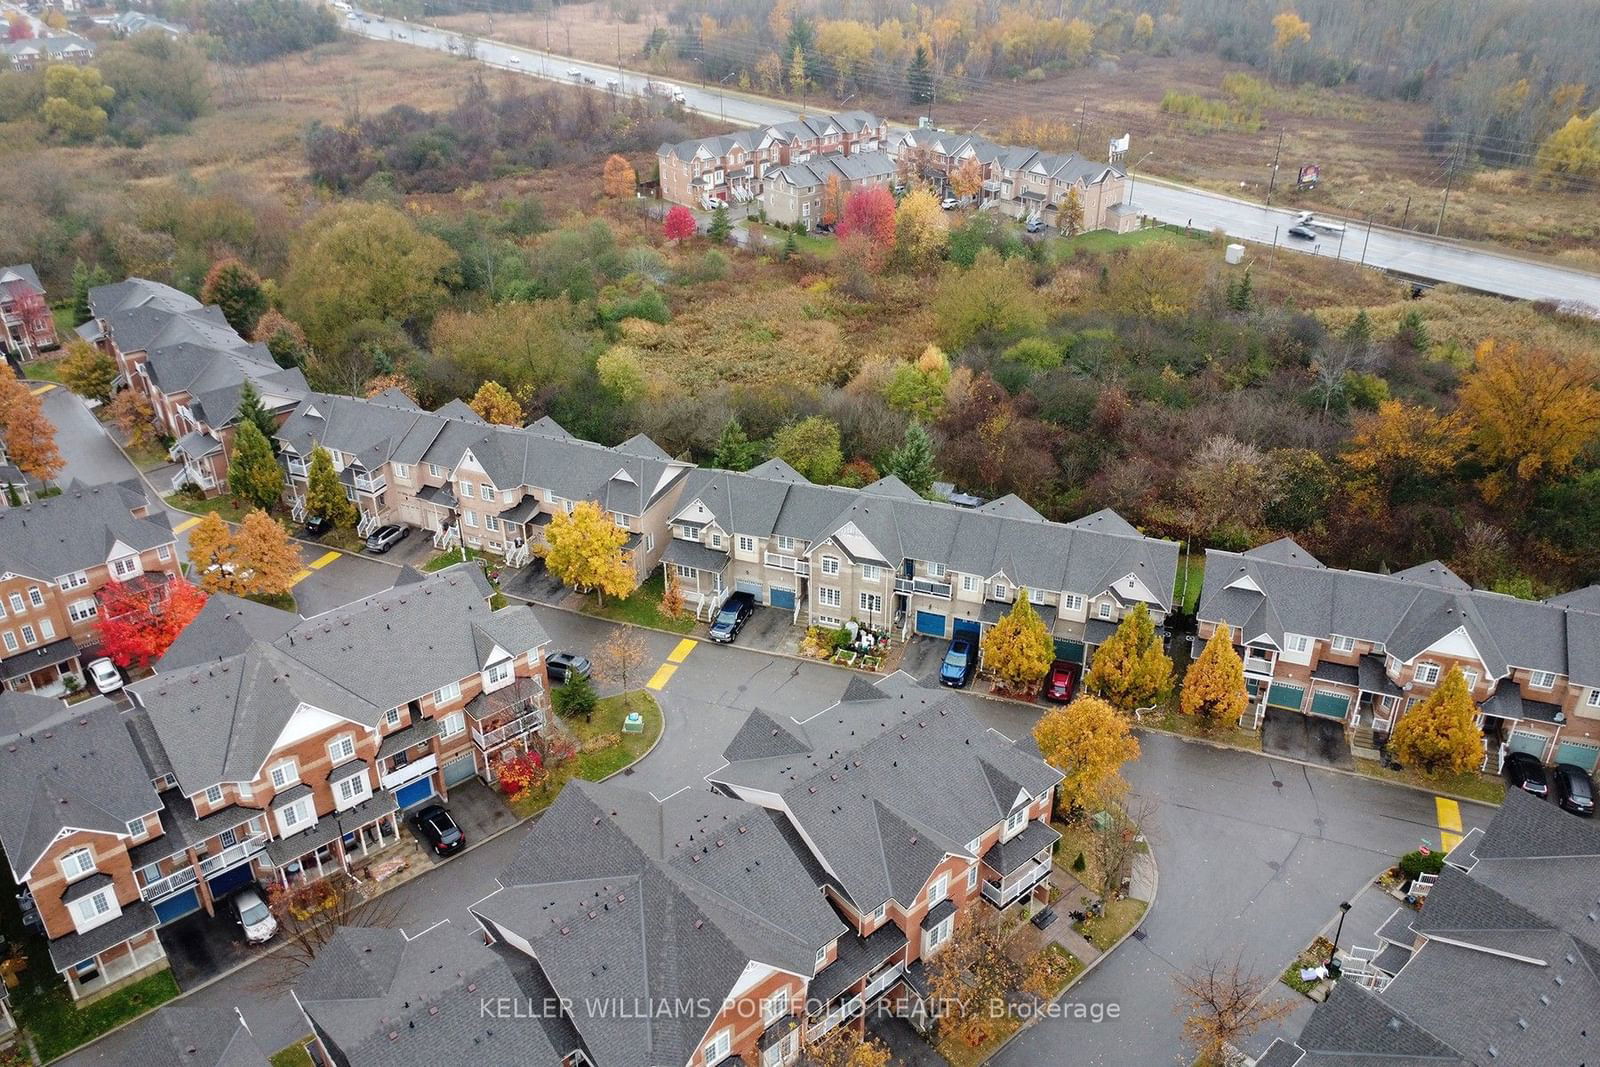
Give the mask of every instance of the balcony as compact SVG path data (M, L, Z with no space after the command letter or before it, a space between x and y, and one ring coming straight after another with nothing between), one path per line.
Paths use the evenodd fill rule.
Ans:
M543 685L538 677L518 677L508 686L486 694L481 693L467 703L465 710L474 740L480 748L485 749L543 727L547 700Z
M764 559L766 566L792 572L802 577L808 577L810 573L810 562L780 553L766 552Z
M952 584L927 578L908 578L900 576L895 579L895 592L900 593L923 595L948 600L952 595Z
M358 491L370 493L379 493L385 490L387 485L386 477L382 476L375 477L357 474L354 478L355 487Z
M807 1024L805 1039L807 1043L815 1042L845 1022L864 1010L865 1002L862 995L858 994L846 999L820 1018Z
M904 972L904 963L896 961L869 980L861 995L863 1000L868 1003L899 981Z
M308 476L308 465L305 460L292 457L286 457L286 466L289 474L302 477Z
M985 899L998 907L1004 908L1024 896L1047 877L1051 869L1051 862L1047 859L1023 869L1000 883L985 880L982 884L982 893Z
M1247 650L1243 658L1243 666L1246 673L1252 673L1269 677L1273 674L1276 658L1274 654L1265 653L1252 648Z
M489 749L508 740L541 730L544 724L545 716L542 708L533 708L522 715L500 726L481 731L475 728L471 732L474 741L480 749Z
M216 854L203 858L200 863L201 871L208 876L215 872L230 868L264 849L269 839L264 835L257 835L236 844Z
M437 756L432 752L403 766L379 775L382 788L392 790L418 779L432 772L437 767Z
M187 863L172 874L145 884L140 887L141 898L148 902L160 900L188 887L197 881L198 876L193 866Z

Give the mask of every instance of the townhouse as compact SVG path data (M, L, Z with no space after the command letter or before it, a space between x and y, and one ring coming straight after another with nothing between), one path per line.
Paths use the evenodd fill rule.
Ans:
M81 674L84 651L97 644L95 625L102 609L101 593L113 581L158 599L164 596L166 584L180 572L175 537L164 512L151 513L143 492L136 483L87 486L72 481L60 495L0 511L0 688L61 696L66 690L65 677Z
M205 307L190 296L166 285L140 278L131 279L90 289L89 299L93 320L78 329L81 336L99 346L116 360L120 381L143 394L151 403L157 424L172 440L171 455L184 466L171 480L174 491L188 484L211 496L225 486L241 389L248 380L268 413L280 422L309 391L301 371L279 367L264 344L248 342L231 329L218 306Z
M708 209L720 204L747 204L759 199L774 170L825 156L878 152L886 146L890 132L884 119L861 110L837 114L804 117L763 127L659 146L658 159L662 198L669 202Z
M1388 575L1328 568L1291 540L1282 539L1243 553L1208 551L1194 653L1225 622L1244 663L1249 707L1240 725L1255 729L1268 714L1307 714L1343 722L1347 736L1364 747L1391 730L1399 717L1429 694L1453 667L1460 667L1479 711L1485 738L1484 769L1497 772L1509 752L1528 752L1547 762L1566 762L1593 770L1600 759L1600 587L1591 587L1538 603L1473 588L1435 560Z
M544 530L557 512L571 512L577 501L594 500L630 535L625 546L641 578L655 568L668 534L668 519L690 465L673 459L642 434L612 448L574 438L547 417L522 428L489 424L458 400L428 413L396 391L367 400L312 393L291 413L278 432L296 515L303 514L311 453L318 446L327 449L366 530L385 522L400 522L432 531L439 547L463 543L503 557L513 566L524 564L544 541Z
M58 342L53 314L49 309L44 288L31 264L19 264L0 268L0 355L12 355L21 363L37 358L41 352L54 348Z
M85 66L93 60L96 50L93 42L76 34L62 32L11 41L0 42L0 55L6 56L12 70L20 72L31 72L42 69L51 63L67 63L77 66Z
M808 161L769 169L759 198L768 220L779 225L801 223L810 228L822 224L831 206L825 203L831 183L836 183L841 204L832 206L836 212L841 207L843 198L858 189L891 186L897 172L897 164L885 152L877 151L848 155L836 154L820 156Z
M970 134L956 134L936 129L910 129L893 138L887 149L903 174L947 187L951 174L968 163L976 167L982 183L978 198L980 205L993 202L998 210L1017 218L1037 218L1050 225L1060 225L1059 210L1066 201L1069 189L1076 189L1083 209L1082 230L1107 229L1123 233L1137 226L1137 213L1124 203L1128 190L1127 175L1120 165L1087 159L1075 153L1062 155L1031 148L996 144Z
M145 12L132 10L125 10L105 20L104 24L114 37L121 38L130 38L146 32L157 32L173 41L188 34L188 30L185 26L158 18Z
M973 509L923 499L891 475L860 490L813 485L780 460L773 460L745 473L696 469L688 478L672 521L672 539L663 553L689 603L703 615L714 611L730 591L749 591L760 602L791 612L794 622L841 626L851 619L874 629L939 637L978 636L1007 613L1023 589L1056 638L1058 656L1084 664L1132 606L1143 602L1159 625L1171 610L1179 547L1173 542L1145 537L1113 512L1102 511L1066 524L1049 522L1017 497L1007 496Z
M0 508L25 505L32 501L32 488L26 475L14 464L10 461L5 440L0 436Z
M395 587L307 621L242 609L238 602L217 598L157 665L157 674L130 687L137 705L127 724L158 797L162 836L135 854L136 888L163 924L202 908L211 913L226 894L253 881L291 886L367 865L401 838L400 814L474 776L493 782L501 756L538 746L548 713L543 630L527 606L490 609L491 588L478 567L458 566L427 576L406 570Z
M1324 1003L1317 1005L1296 1039L1277 1038L1257 1063L1259 1067L1317 1067L1331 1064L1380 1063L1388 1067L1434 1067L1445 1064L1490 1067L1544 1067L1595 1063L1600 1051L1600 935L1595 927L1600 891L1600 827L1514 789L1486 830L1475 829L1447 855L1445 867L1428 889L1423 909L1397 908L1374 935L1378 947L1357 947L1344 954L1344 974Z

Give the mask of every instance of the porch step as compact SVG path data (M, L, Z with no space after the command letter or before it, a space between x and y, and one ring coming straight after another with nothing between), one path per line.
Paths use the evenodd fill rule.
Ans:
M1350 742L1353 753L1360 758L1375 760L1382 758L1375 740L1373 728L1369 725L1356 727L1350 734Z

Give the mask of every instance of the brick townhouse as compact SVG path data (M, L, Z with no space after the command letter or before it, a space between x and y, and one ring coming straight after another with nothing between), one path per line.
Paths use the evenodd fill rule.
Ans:
M1460 667L1479 710L1485 737L1484 768L1496 772L1509 752L1528 752L1547 762L1572 763L1593 771L1600 756L1600 587L1593 586L1544 601L1528 601L1471 587L1440 562L1428 562L1387 575L1328 568L1288 538L1241 553L1207 551L1195 654L1221 623L1227 623L1244 663L1250 706L1241 725L1257 728L1266 716L1301 713L1338 721L1355 743L1370 747L1374 734L1387 734L1401 715L1427 696L1453 667Z
M891 475L860 490L813 485L780 460L773 460L745 473L695 469L683 490L663 559L674 570L687 602L705 616L732 591L749 591L761 602L791 612L795 621L839 626L852 619L869 626L935 637L978 636L1008 611L1022 588L1056 637L1059 656L1083 664L1134 604L1144 603L1159 625L1171 609L1178 550L1174 542L1145 537L1113 512L1102 511L1066 524L1049 522L1017 497L1008 496L971 509L923 499Z
M179 568L175 537L163 512L151 514L143 492L136 483L87 486L72 481L60 495L15 508L0 509L0 688L64 694L63 676L81 674L84 651L98 644L94 627L101 610L100 594L112 580L134 586L158 598Z
M0 41L0 54L5 56L12 71L31 72L43 69L52 63L65 63L81 67L93 61L97 49L92 41L79 35L65 32L47 34L14 41Z
M883 150L889 137L888 127L884 119L861 110L837 114L804 117L763 127L659 146L658 161L662 197L669 202L703 208L718 202L726 204L750 203L760 197L773 170L806 162L816 157L873 153Z
M896 178L896 163L884 152L868 152L848 155L836 154L819 156L809 161L768 169L760 199L769 221L782 225L805 224L808 228L818 226L826 217L829 207L825 202L831 182L836 182L841 203L833 206L836 211L842 208L842 199L858 189L890 186Z
M138 887L163 923L202 908L212 913L223 896L252 880L289 886L362 866L400 839L400 814L474 776L492 782L500 755L536 744L547 715L544 632L527 606L490 609L491 588L478 567L458 566L427 576L406 570L394 588L308 620L245 608L230 598L217 598L157 665L157 675L131 686L137 707L128 724L159 796L163 838L137 854Z
M711 790L684 790L663 802L622 786L573 780L531 829L492 893L470 909L492 943L486 946L446 929L413 936L385 930L341 930L338 952L319 958L296 987L297 1000L331 1061L358 1066L434 1062L451 1041L489 1062L633 1067L640 1064L781 1066L797 1062L802 1044L861 1020L883 1000L913 1014L928 992L926 961L948 941L970 902L983 922L1033 896L1048 869L1057 836L1048 824L1058 773L1029 749L982 727L959 701L898 675L874 685L852 678L841 702L801 723L754 712L730 743ZM498 1013L481 1008L502 998L515 1002Z
M11 354L23 363L36 358L44 351L53 348L58 344L54 317L47 304L45 291L31 263L0 267L0 354Z
M296 511L302 511L311 455L317 445L328 450L368 529L380 522L401 522L435 532L439 545L464 543L505 557L513 566L527 562L554 514L585 500L595 501L630 535L626 544L641 578L655 567L667 537L667 520L690 465L673 459L642 434L612 448L575 438L547 417L522 428L489 424L458 400L428 413L395 390L369 400L312 393L290 415L278 432Z
M309 392L301 371L279 367L264 344L247 342L232 329L217 306L205 307L188 295L167 285L140 278L92 288L88 297L94 319L79 328L79 335L102 347L116 362L120 380L148 398L162 432L172 439L172 456L184 466L173 478L173 490L190 483L211 496L225 486L240 392L245 381L251 382L267 412L280 420Z
M1336 1064L1381 1064L1385 1067L1546 1067L1591 1064L1600 1060L1600 947L1596 918L1600 895L1600 827L1514 789L1486 829L1474 829L1450 851L1419 912L1401 905L1374 934L1375 945L1356 946L1343 953L1344 973L1326 1001L1316 1006L1296 1038L1277 1038L1257 1062L1257 1067L1321 1067Z
M1122 166L1088 159L1077 154L1046 153L1034 148L1000 145L970 134L954 134L938 129L911 129L894 138L886 147L903 174L946 186L950 175L970 161L976 166L982 182L979 202L995 202L1000 210L1016 218L1036 217L1050 225L1059 225L1058 213L1072 187L1077 190L1083 207L1082 230L1109 229L1122 233L1137 226L1137 214L1124 204L1129 184Z

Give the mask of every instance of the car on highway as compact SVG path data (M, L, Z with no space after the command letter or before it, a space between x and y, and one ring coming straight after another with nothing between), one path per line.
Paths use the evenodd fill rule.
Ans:
M605 84L608 90L614 92L618 90L620 84L618 79L614 77L607 79Z
M546 662L549 679L552 684L564 684L574 676L587 678L591 676L592 666L587 658L573 652L563 651L548 656Z
M1288 235L1292 237L1304 240L1313 240L1317 239L1318 235L1308 227L1303 225L1297 225L1289 227Z
M1071 701L1079 671L1079 665L1063 660L1056 660L1052 664L1046 679L1041 695L1044 700L1063 704Z
M413 816L411 820L436 855L443 856L452 854L463 848L466 842L465 836L448 811L442 806L436 804L427 806Z
M582 82L587 85L595 85L596 83L595 79L591 76L587 75L582 75Z
M947 687L964 688L969 684L975 669L975 656L971 641L963 636L952 640L941 663L939 674L939 682Z
M725 600L710 629L710 636L713 641L720 643L732 643L745 623L754 614L755 602L753 594L741 591L732 594Z
M582 79L582 72L577 68L569 68L566 73L570 77L574 79Z
M954 197L947 196L941 202L941 207L947 211L956 210L959 206L959 201Z
M100 693L109 693L122 689L124 685L124 679L110 658L102 657L90 662L86 668L86 672Z
M1549 786L1544 766L1537 756L1523 752L1513 752L1506 757L1502 770L1505 777L1512 786L1534 795L1544 797L1549 794Z
M278 928L277 921L264 901L258 886L249 886L234 894L228 901L237 925L241 927L247 943L253 945L265 943L274 936Z
M366 538L365 546L368 551L377 554L386 553L389 549L409 536L409 527L401 524L387 524L376 529Z
M512 64L520 64L521 60L519 56L513 55L508 57L508 62Z
M1579 816L1592 817L1595 813L1595 795L1594 784L1588 772L1576 765L1563 763L1555 766L1551 774L1556 803L1565 810Z

